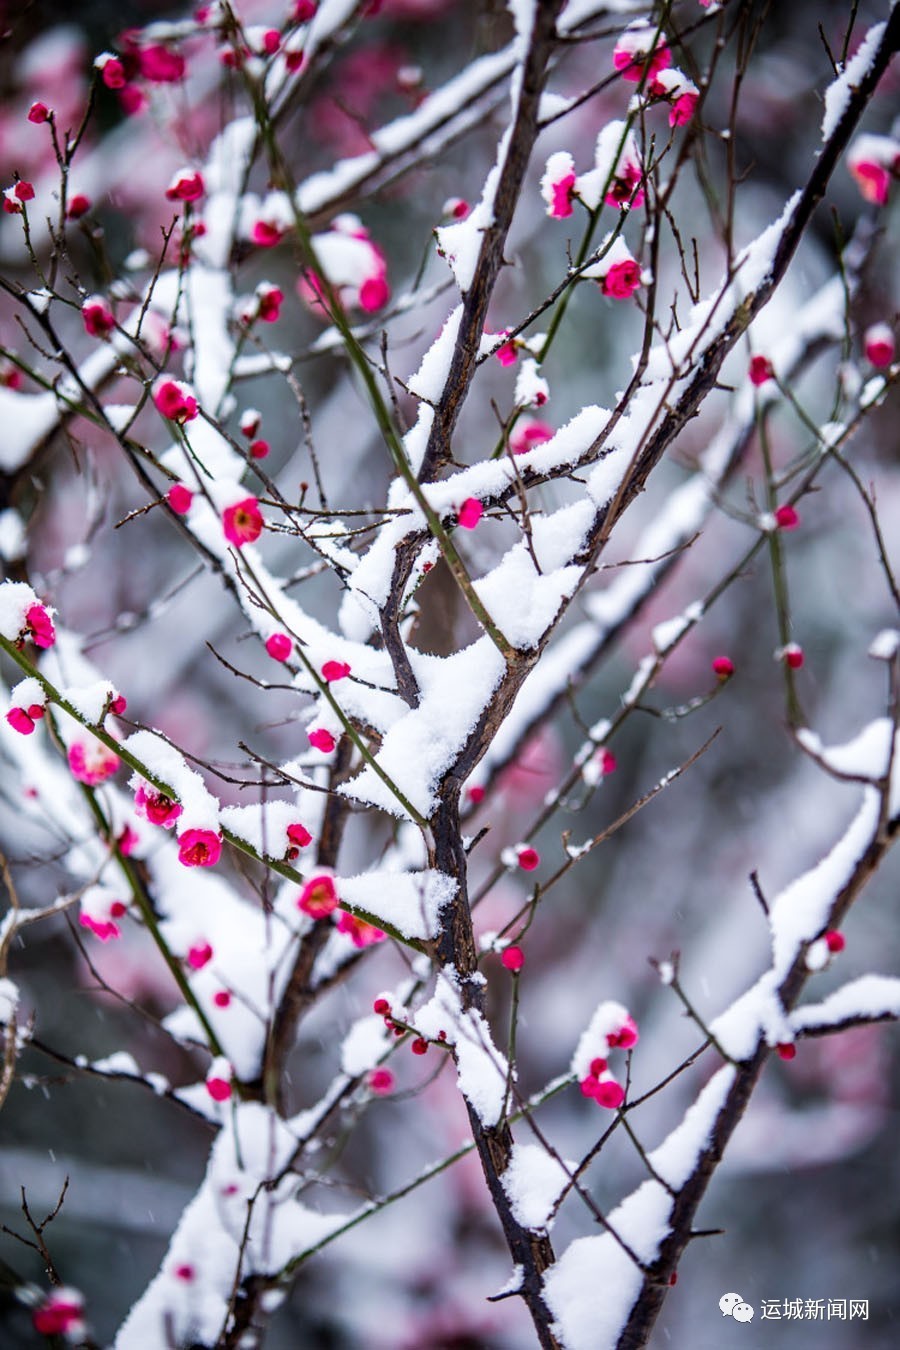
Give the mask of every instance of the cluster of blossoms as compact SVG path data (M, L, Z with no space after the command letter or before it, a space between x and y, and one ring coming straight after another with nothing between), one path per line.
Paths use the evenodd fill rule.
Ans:
M548 160L541 182L541 191L550 218L563 219L572 215L574 201L579 200L588 210L595 211L602 201L621 210L642 206L644 199L644 170L634 135L624 122L614 119L599 132L595 146L594 167L580 175L576 174L573 157L566 151L555 152Z
M334 916L336 930L350 938L355 948L362 949L385 940L386 934L374 925L338 907L340 902L334 879L329 873L321 872L309 878L302 888L296 902L298 909L316 921Z
M572 1071L579 1083L582 1094L593 1099L600 1105L614 1110L623 1104L625 1096L624 1090L608 1069L607 1056L611 1049L631 1050L639 1040L638 1028L634 1020L623 1006L614 1002L604 1002L599 1005L588 1027L581 1037L572 1060Z
M373 1010L376 1015L383 1017L386 1029L390 1033L399 1038L416 1029L409 1025L407 1010L401 1006L393 1006L388 996L378 996L373 1003ZM424 1035L415 1035L410 1042L411 1052L418 1057L424 1055L428 1052L429 1042ZM437 1031L436 1042L441 1045L445 1045L447 1041L447 1032L441 1029Z
M187 69L185 58L177 49L167 43L147 41L139 30L129 30L121 36L122 51L118 54L107 51L100 54L93 63L104 86L117 94L123 110L128 115L138 114L147 107L147 98L141 84L162 85L179 83L184 79Z
M600 131L595 147L594 168L578 175L571 153L560 150L549 157L540 185L549 217L564 220L572 215L576 200L595 213L603 202L623 210L641 207L644 200L644 169L633 133L626 122L614 120ZM650 101L664 101L670 106L669 123L674 128L691 120L699 99L699 90L683 73L672 66L671 52L659 32L644 20L630 25L621 36L613 52L613 64L624 79L635 82L643 81ZM582 274L599 282L604 295L614 299L629 299L642 283L641 269L620 235L609 234L600 249L596 260Z
M665 101L670 105L669 124L673 127L686 124L692 118L699 100L699 90L681 71L672 66L672 55L661 33L646 21L640 20L630 25L619 38L613 53L613 65L623 79L636 83L644 80L647 93L651 99Z
M238 306L237 315L238 321L246 327L258 320L271 323L279 319L281 305L284 299L283 292L277 287L266 281L258 285L253 296ZM240 417L240 430L249 443L248 450L251 459L259 460L268 456L271 447L268 441L258 435L262 420L262 415L257 409L248 409Z
M20 180L12 186L4 190L3 197L3 209L8 214L21 214L23 210L23 203L34 199L35 193L33 185L25 180Z

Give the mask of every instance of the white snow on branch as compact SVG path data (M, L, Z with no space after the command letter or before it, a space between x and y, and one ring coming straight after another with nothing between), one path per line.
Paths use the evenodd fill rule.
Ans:
M837 1026L852 1020L873 1021L885 1018L900 1018L900 978L869 974L846 983L819 1003L806 1005L794 1011L790 1017L791 1028L798 1034L808 1030Z
M131 735L123 745L161 782L172 790L172 797L183 806L183 815L179 824L179 831L186 825L195 828L219 830L219 801L207 788L200 774L189 767L182 753L159 735L149 731L141 730Z
M869 648L868 653L872 659L889 661L893 659L900 647L900 632L894 629L884 629L878 633Z
M428 817L437 806L437 791L442 776L452 765L487 708L505 670L505 662L490 638L483 637L467 648L444 658L409 652L421 695L419 706L407 711L388 729L374 759L417 811ZM402 818L407 814L390 788L368 764L339 790L353 799L376 806Z
M643 1285L642 1270L610 1233L575 1239L544 1276L544 1297L555 1319L554 1330L565 1350L613 1350ZM679 1125L650 1156L651 1165L677 1189L690 1177L710 1141L712 1132L734 1078L734 1069L726 1065L711 1079ZM607 1216L610 1226L641 1263L652 1264L669 1234L673 1199L663 1185L652 1179L643 1183Z
M458 118L462 109L485 94L511 71L515 63L515 44L510 44L501 51L475 60L464 71L427 96L413 113L399 118L375 131L368 138L374 148L358 156L340 161L333 168L311 175L297 188L296 199L299 209L305 214L325 211L345 194L362 185L380 166L417 147L423 139Z
M875 58L886 24L882 22L871 27L855 53L839 76L830 84L825 93L825 107L821 129L822 141L828 141L834 133L843 116L851 97L870 69Z
M384 1018L376 1015L369 1015L356 1020L345 1036L341 1048L341 1069L348 1078L357 1078L377 1065L393 1042L393 1036L386 1030Z
M535 648L554 621L562 604L574 594L582 578L583 567L567 563L587 534L595 517L591 502L582 501L561 509L548 516L533 518L530 523L531 541L521 540L508 549L497 566L475 583L475 590L505 637L519 649Z
M577 1165L571 1162L562 1162L541 1146L528 1144L515 1143L508 1167L501 1177L501 1182L509 1200L514 1218L524 1227L533 1230L549 1230L553 1222L551 1214L559 1197L568 1185Z
M359 908L397 929L403 936L411 939L428 940L437 936L441 911L456 893L457 883L450 876L435 870L416 872L394 872L378 869L354 877L342 878L336 883L340 898L351 907Z
M226 1320L237 1271L243 1276L276 1273L295 1255L320 1241L344 1222L344 1215L329 1216L312 1211L293 1198L297 1190L297 1176L288 1174L272 1188L266 1185L284 1169L297 1148L297 1136L270 1110L259 1103L236 1103L226 1116L213 1148L204 1182L182 1216L158 1274L130 1312L114 1341L115 1350L144 1350L169 1343L215 1343Z
M789 1019L780 1002L777 990L804 948L818 939L827 927L835 901L851 879L861 858L877 836L881 812L880 793L873 788L865 788L861 805L846 831L823 859L787 886L772 902L770 914L773 954L771 967L723 1013L711 1023L710 1030L726 1054L736 1061L745 1061L753 1057L762 1042L773 1045L792 1039Z
M852 740L844 745L825 748L816 734L805 728L797 732L797 739L803 747L826 767L839 774L864 778L876 782L884 777L889 767L894 730L892 720L885 717L872 721Z
M488 1128L496 1125L502 1114L509 1068L506 1058L495 1045L485 1018L476 1009L463 1010L457 984L455 971L446 968L438 974L434 993L431 999L416 1011L413 1022L423 1036L437 1041L440 1032L444 1033L443 1042L452 1048L456 1060L459 1088L483 1125Z
M834 901L851 878L861 857L877 833L880 810L880 794L873 789L865 789L862 805L846 833L822 860L783 890L772 903L770 917L773 946L773 973L779 981L787 975L804 944L813 940L826 928Z

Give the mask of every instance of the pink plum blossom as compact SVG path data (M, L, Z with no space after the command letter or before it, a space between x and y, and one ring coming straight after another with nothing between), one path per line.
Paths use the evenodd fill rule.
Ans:
M262 322L271 323L276 322L280 316L280 308L284 300L284 293L279 287L269 283L260 283L257 287L255 292L258 303L258 317Z
M900 174L900 142L890 137L863 133L855 138L847 154L847 167L854 179L864 200L879 206L887 205L892 177Z
M502 366L507 367L515 364L518 356L518 345L516 339L512 339L501 344L494 353L496 358ZM505 336L504 332L495 336Z
M887 324L882 322L870 326L864 333L863 342L866 359L876 368L887 368L893 363L895 352L895 344L893 332Z
M77 780L89 786L96 786L108 780L118 771L121 762L119 756L103 743L87 732L81 732L68 747L67 755L70 771Z
M182 814L183 807L164 793L153 788L149 785L141 782L137 787L134 800L134 808L137 815L162 828L171 829Z
M633 259L626 259L612 264L601 279L601 289L604 295L617 299L628 299L641 284L641 270L639 264Z
M297 822L287 825L286 832L288 844L285 857L291 861L297 858L301 849L309 845L312 840L312 835L302 823Z
M222 849L222 837L211 829L186 829L178 838L179 860L184 866L214 866L219 860Z
M175 173L165 192L166 200L192 203L201 199L205 193L205 184L201 173L189 168L184 168Z
M281 242L287 232L285 227L276 222L259 219L251 226L251 238L253 243L260 247L272 247Z
M29 735L34 732L36 721L44 716L44 709L41 705L35 704L25 708L13 706L6 714L6 721L14 730L24 735Z
M618 167L606 193L605 200L608 205L633 208L638 208L643 204L644 194L642 186L643 172L640 164L635 161L627 161Z
M458 221L465 220L471 212L471 207L469 202L462 198L458 197L451 197L445 201L442 210L443 217Z
M266 652L272 659L281 662L287 661L293 652L293 643L288 634L281 632L272 633L266 640L265 645Z
M154 382L151 392L153 401L158 411L168 419L183 423L194 419L198 414L198 404L192 390L186 384L162 375Z
M547 213L551 218L562 219L572 216L577 180L572 157L568 152L560 151L551 155L547 162L545 172L541 182L541 193L547 205Z
M126 82L125 68L121 60L112 53L106 52L95 58L94 66L99 71L102 82L108 88L112 90L120 90L125 86Z
M635 1020L631 1015L627 1015L618 1027L607 1033L606 1039L609 1048L621 1048L628 1049L633 1047L639 1041L639 1033Z
M771 362L766 356L756 355L751 360L748 373L751 383L758 387L774 378L774 370Z
M637 83L644 75L649 81L672 64L672 57L663 35L644 21L638 21L628 27L620 37L613 52L613 65L625 80Z
M166 84L178 82L183 79L186 71L186 63L182 55L166 45L157 43L139 48L137 52L138 65L141 76L150 83Z
M60 1286L50 1292L32 1314L32 1323L38 1333L45 1336L63 1336L73 1341L80 1339L86 1328L83 1315L84 1309L84 1299L80 1292L74 1288Z
M29 607L26 613L23 636L32 641L35 646L41 649L48 649L54 645L56 638L55 629L48 611L44 605L34 604Z
M468 530L475 529L483 515L483 504L475 498L468 498L461 504L458 514L458 523L461 528Z
M354 946L360 949L385 941L386 934L379 928L346 911L338 910L336 914L336 925L338 932L350 937Z
M241 548L246 544L256 542L263 530L264 524L257 497L249 496L228 507L223 512L222 517L223 531L226 539L234 548Z
M205 940L193 944L189 949L186 956L187 963L193 970L198 971L208 964L213 957L213 947Z
M347 677L351 672L351 668L349 664L345 662L334 660L329 660L324 663L321 669L322 679L329 683L335 682Z
M115 327L115 318L106 301L101 296L93 296L85 300L82 306L82 317L86 333L90 336L106 339Z
M783 504L776 509L774 513L774 517L777 527L781 529L790 530L798 527L800 523L800 518L794 506L790 504Z
M550 425L540 419L520 419L510 434L509 445L513 455L522 455L535 447L552 439L554 431Z
M121 931L118 925L111 920L97 919L86 913L82 913L79 917L79 924L88 929L102 942L119 939L121 935Z
M299 909L316 920L328 917L337 908L339 901L333 878L328 874L320 874L310 878L304 885L296 902Z
M172 511L179 515L184 515L189 512L193 501L193 492L184 483L175 483L167 490L166 499Z

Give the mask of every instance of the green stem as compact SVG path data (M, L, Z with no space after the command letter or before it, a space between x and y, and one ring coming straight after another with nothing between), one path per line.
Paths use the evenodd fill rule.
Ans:
M767 533L767 537L772 575L780 644L785 649L791 640L789 601L783 547L779 529L774 523ZM774 516L778 504L773 465L765 415L760 407L757 417L758 432L765 473L766 506L770 515ZM782 658L781 663L785 684L788 720L791 727L803 726L804 718L797 693L794 671L787 661Z

